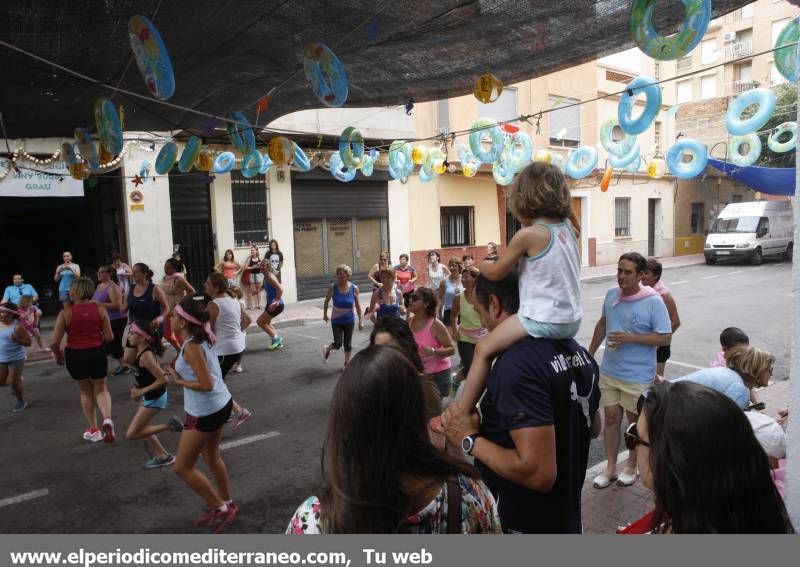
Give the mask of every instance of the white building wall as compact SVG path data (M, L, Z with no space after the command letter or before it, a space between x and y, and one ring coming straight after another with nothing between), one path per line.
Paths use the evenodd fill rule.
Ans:
M398 181L388 181L388 188L389 232L390 256L393 262L399 262L399 255L403 253L408 254L411 249L411 234L409 198L409 189L408 184L404 184Z
M295 263L294 234L294 226L292 210L291 176L287 167L272 167L268 173L269 179L268 208L271 219L271 230L270 237L277 240L284 257L284 264L281 272L282 284L284 291L283 297L285 302L297 302L296 268Z

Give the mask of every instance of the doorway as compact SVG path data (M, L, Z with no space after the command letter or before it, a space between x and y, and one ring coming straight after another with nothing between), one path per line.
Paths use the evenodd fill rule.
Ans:
M648 256L652 257L657 255L656 237L659 232L657 225L660 219L660 204L661 199L655 198L648 198Z
M204 175L172 173L169 175L171 216L172 220L173 246L180 250L183 261L187 268L187 280L197 290L201 290L207 276L214 268L214 250L209 187Z

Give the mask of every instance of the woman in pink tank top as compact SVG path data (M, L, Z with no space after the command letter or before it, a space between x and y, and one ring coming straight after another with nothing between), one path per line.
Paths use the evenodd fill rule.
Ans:
M422 359L425 375L429 376L436 384L443 397L449 395L451 366L450 357L455 353L455 345L444 324L436 318L437 308L437 298L433 291L427 288L419 288L411 295L409 309L413 316L410 320L410 326L419 349L419 353Z

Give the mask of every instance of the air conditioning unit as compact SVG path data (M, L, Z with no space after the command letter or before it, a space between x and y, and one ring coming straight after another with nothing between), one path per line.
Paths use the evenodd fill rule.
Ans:
M724 37L724 42L729 43L727 42L732 42L736 40L736 35L737 35L735 31L730 31L732 32L725 32Z

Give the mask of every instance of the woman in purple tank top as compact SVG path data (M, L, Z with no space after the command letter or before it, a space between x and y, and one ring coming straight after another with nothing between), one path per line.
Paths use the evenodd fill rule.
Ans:
M105 265L98 268L98 283L92 298L92 302L96 303L107 310L111 324L113 335L113 340L105 345L108 355L117 360L117 366L112 375L117 376L127 373L129 369L123 358L122 338L128 321L126 312L122 311L123 294L117 283L117 270L111 265Z

